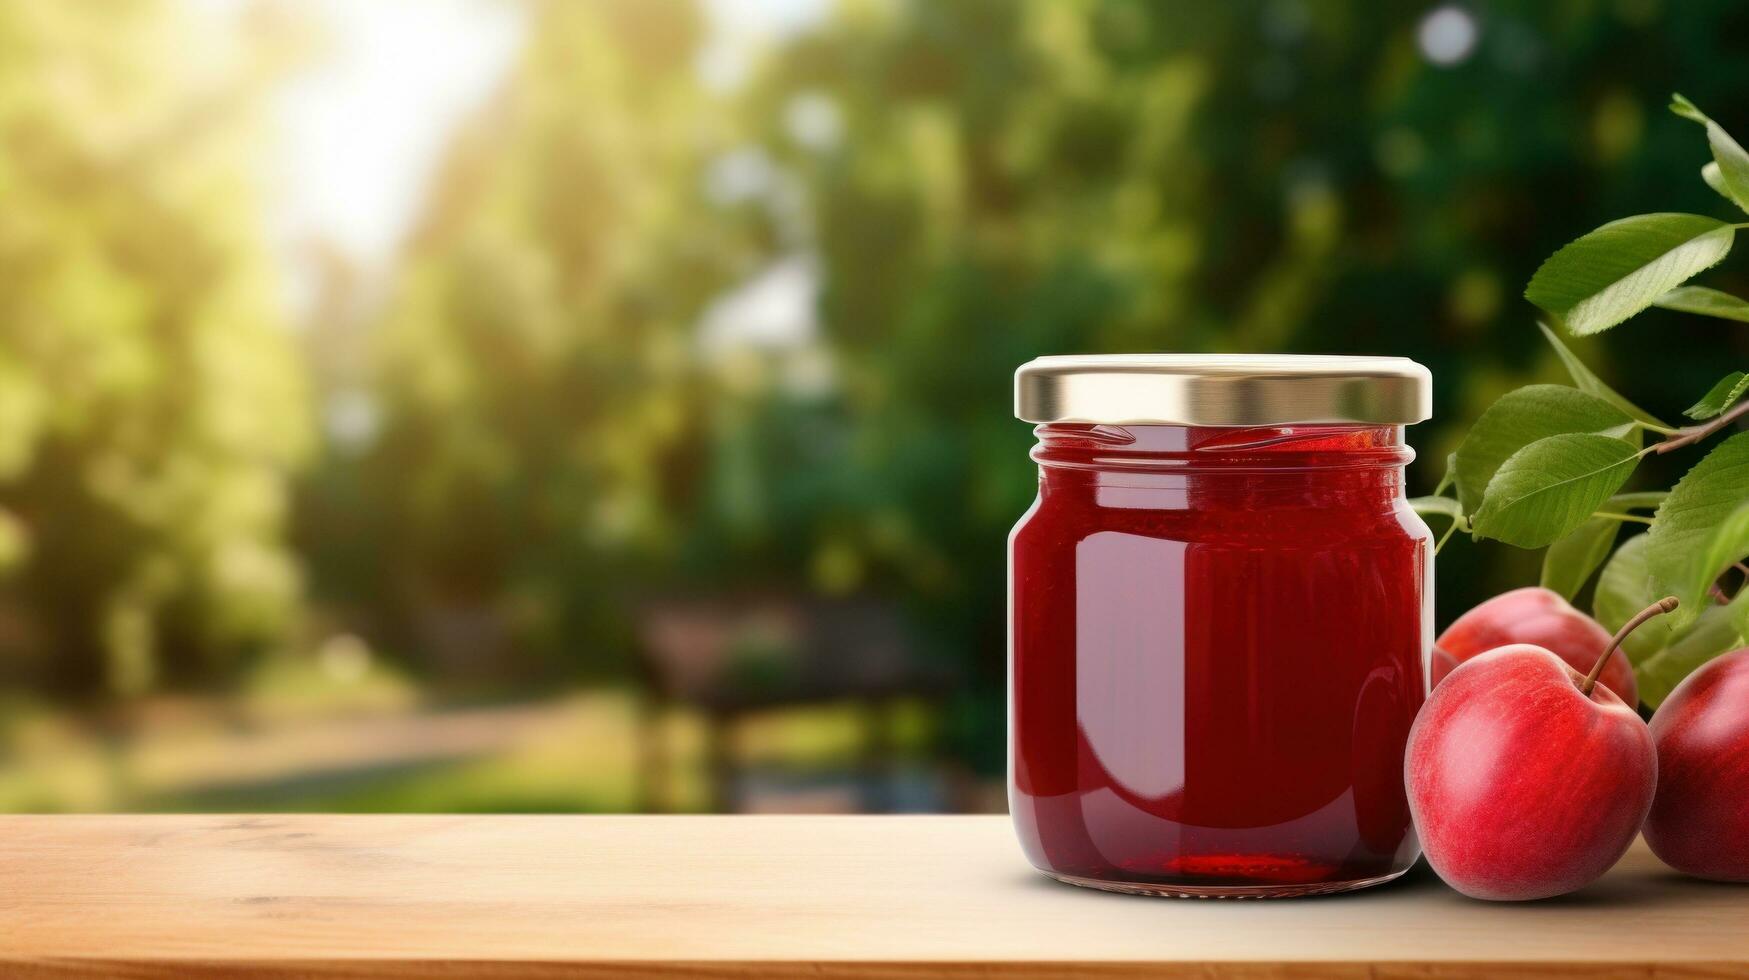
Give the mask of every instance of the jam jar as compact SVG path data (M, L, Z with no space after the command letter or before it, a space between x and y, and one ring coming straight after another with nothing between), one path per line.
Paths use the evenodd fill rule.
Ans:
M1406 502L1404 426L1430 417L1430 374L1413 360L1384 357L1167 354L1041 357L1016 373L1016 415L1037 425L1038 497L1009 540L1009 808L1024 851L1035 867L1065 882L1113 891L1191 897L1281 897L1347 891L1387 881L1405 872L1420 853L1403 787L1403 759L1408 731L1426 693L1432 637L1432 535Z

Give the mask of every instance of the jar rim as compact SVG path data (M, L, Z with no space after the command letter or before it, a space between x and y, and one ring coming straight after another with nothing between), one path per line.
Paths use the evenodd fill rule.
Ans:
M1328 355L1155 353L1151 354L1057 355L1039 357L1021 366L1015 373L1015 416L1033 423L1152 424L1207 426L1238 426L1324 423L1410 424L1431 418L1431 374L1425 366L1405 357Z

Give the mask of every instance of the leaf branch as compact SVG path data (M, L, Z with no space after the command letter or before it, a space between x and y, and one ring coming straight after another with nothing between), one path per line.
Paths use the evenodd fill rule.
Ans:
M1749 401L1743 401L1717 417L1707 422L1683 427L1654 446L1652 451L1658 454L1663 454L1703 440L1735 422L1749 412Z
M1604 511L1594 512L1593 517L1627 523L1634 523L1649 526L1655 524L1652 519L1638 515Z

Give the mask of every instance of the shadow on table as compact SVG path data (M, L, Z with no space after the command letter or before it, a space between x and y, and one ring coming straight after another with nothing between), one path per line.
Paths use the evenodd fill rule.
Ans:
M1448 887L1425 860L1421 858L1409 871L1393 882L1356 891L1286 900L1263 900L1257 904L1279 905L1289 902L1358 902L1391 901L1406 894L1443 892L1449 901L1486 907L1551 909L1588 908L1665 903L1680 897L1684 890L1676 886L1697 881L1672 873L1640 873L1612 875L1572 894L1526 903L1495 903L1469 898ZM1082 894L1098 900L1182 902L1182 899L1153 899L1068 885L1054 880L1018 862L1012 878L1016 885L1030 889ZM1705 882L1725 888L1734 887L1723 883ZM1670 896L1651 892L1675 892Z

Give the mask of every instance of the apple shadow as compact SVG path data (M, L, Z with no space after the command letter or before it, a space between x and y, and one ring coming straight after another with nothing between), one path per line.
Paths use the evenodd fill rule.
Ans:
M1636 882L1606 879L1567 894L1540 899L1512 902L1500 902L1477 899L1469 900L1484 904L1497 906L1514 905L1548 909L1594 909L1629 906L1646 906L1648 890Z
M1588 909L1629 906L1670 908L1688 901L1699 901L1706 905L1718 897L1701 894L1711 889L1695 889L1695 885L1732 887L1723 883L1707 882L1667 871L1652 871L1623 874L1608 874L1594 883L1569 894L1524 902L1491 904L1513 904L1549 909L1578 908Z
M1670 869L1666 869L1655 874L1651 879L1665 887L1696 887L1724 891L1739 890L1749 895L1749 882L1708 879L1689 875Z

